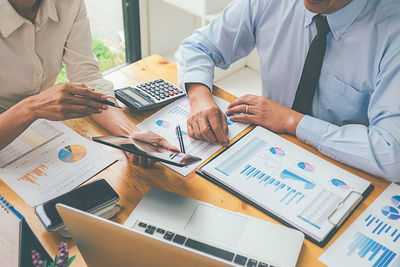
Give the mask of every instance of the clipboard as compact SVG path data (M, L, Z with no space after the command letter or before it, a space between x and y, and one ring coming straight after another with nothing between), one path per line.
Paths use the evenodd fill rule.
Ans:
M279 216L276 215L262 207L261 205L247 197L240 191L232 188L219 181L219 180L204 172L203 170L207 165L212 163L215 160L220 157L236 144L240 142L243 138L251 133L256 127L230 145L222 152L211 159L197 170L196 173L234 195L243 201L255 207L266 214L288 227L302 231L307 239L322 248L324 247L353 213L356 208L366 199L375 187L371 184L362 192L350 191L347 195L328 216L328 222L333 225L331 231L327 234L323 240L319 241ZM355 200L352 205L346 205L346 201L351 199Z

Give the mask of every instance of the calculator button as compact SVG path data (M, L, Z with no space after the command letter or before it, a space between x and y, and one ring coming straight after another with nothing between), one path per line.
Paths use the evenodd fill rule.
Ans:
M155 82L159 83L164 81L161 79L157 79Z
M176 90L171 91L174 93L172 94L178 94L178 91Z
M174 95L174 92L173 91L169 91L168 93L170 96Z
M166 97L163 95L160 96L162 100L163 99Z

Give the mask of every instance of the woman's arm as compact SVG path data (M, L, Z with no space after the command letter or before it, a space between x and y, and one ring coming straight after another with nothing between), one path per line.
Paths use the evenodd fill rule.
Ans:
M107 106L89 98L101 100L108 98L104 95L96 92L82 84L75 84L66 83L59 84L47 89L39 94L27 98L19 102L0 115L0 150L8 145L36 120L42 118L55 121L59 121L101 113Z

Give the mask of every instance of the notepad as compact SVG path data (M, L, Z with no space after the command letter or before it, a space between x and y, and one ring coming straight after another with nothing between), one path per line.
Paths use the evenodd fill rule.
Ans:
M369 193L373 188L370 182L340 168L303 149L262 127L256 127L251 131L205 165L197 173L217 184L289 226L294 227L305 233L306 237L320 246L324 246L355 208Z
M31 251L34 250L38 251L41 255L43 260L47 260L49 263L52 260L47 252L43 247L28 225L24 218L5 198L0 195L0 265L10 267L27 266L31 266L32 262L31 255Z
M12 211L8 203L4 198L0 196L0 259L0 263L6 266L19 266L20 264L19 260L20 242L21 224L22 222L19 216Z

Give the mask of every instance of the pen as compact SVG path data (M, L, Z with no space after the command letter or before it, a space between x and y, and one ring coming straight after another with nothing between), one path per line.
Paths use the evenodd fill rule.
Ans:
M123 108L114 103L108 100L100 100L94 99L94 100L103 104L104 104L118 108L122 109Z
M183 139L181 129L179 125L177 125L175 129L176 130L176 134L178 138L179 143L181 152L184 153L185 153L185 151Z

